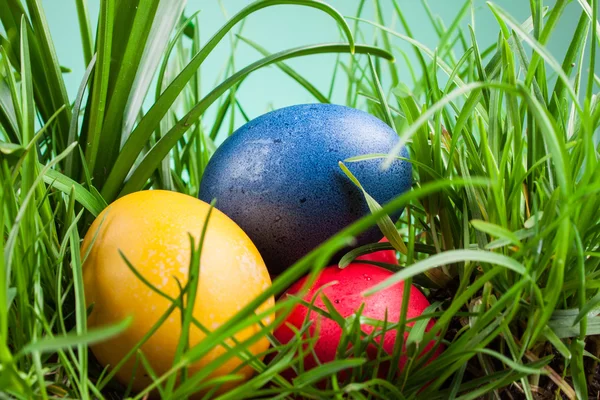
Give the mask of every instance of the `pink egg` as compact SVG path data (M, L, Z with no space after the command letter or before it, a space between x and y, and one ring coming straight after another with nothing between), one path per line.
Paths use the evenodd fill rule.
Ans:
M347 317L356 312L363 303L365 304L362 315L373 319L384 320L387 315L388 322L397 322L400 316L404 286L403 282L398 283L369 297L363 297L362 293L393 275L393 273L383 268L367 264L353 263L342 270L333 265L324 269L303 299L310 303L320 287L330 284L320 292L327 297L342 316ZM312 337L318 335L314 351L320 362L324 363L334 360L342 332L340 326L334 321L311 310L309 318L312 323L307 333ZM301 329L309 309L303 305L297 305L284 323L275 330L274 335L281 343L287 343L296 336L290 326ZM430 304L426 297L415 287L411 286L406 319L418 317ZM394 329L383 335L383 350L392 355L397 334ZM281 297L298 293L306 281L304 277L291 286ZM304 369L308 370L318 365L317 360L310 354L304 360ZM376 359L377 347L373 346L367 350L367 358ZM314 302L315 307L327 310L321 296L318 296ZM405 366L407 359L406 355L402 354L399 361L400 370ZM381 374L387 374L390 365L381 364L380 369ZM366 324L361 327L365 333L371 333L374 327ZM423 353L429 351L435 343L431 342L424 348ZM428 330L434 325L435 321L430 320L426 329ZM293 377L290 371L286 371L286 377ZM437 356L442 349L438 348L433 358ZM412 326L414 322L406 325ZM405 338L409 335L406 331Z

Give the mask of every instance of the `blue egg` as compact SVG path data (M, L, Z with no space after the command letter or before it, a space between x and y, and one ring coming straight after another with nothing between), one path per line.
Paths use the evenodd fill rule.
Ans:
M388 153L399 140L398 136L388 125L366 112L338 105L326 104L306 104L283 108L258 117L238 129L214 153L205 170L200 189L199 199L209 202L216 198L216 207L236 222L251 238L263 257L268 268L273 273L280 273L324 241L359 218L370 213L363 194L340 169L338 163L350 157L374 153ZM409 162L397 160L385 171L380 170L382 159L345 163L370 195L382 204L410 189L412 182L412 169ZM376 225L356 238L359 245L378 241L382 236ZM408 158L408 152L403 148L401 155Z

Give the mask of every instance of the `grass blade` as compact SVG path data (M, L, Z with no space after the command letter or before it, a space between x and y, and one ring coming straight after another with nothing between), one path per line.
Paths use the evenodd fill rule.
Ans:
M59 337L49 337L41 339L34 343L29 344L20 351L19 355L24 356L33 352L51 353L60 350L85 345L89 345L107 340L120 334L126 330L132 321L131 316L116 324L110 326L88 330L85 334L72 333Z
M313 85L309 81L294 70L286 64L282 62L274 64L279 68L285 73L306 89L307 91L315 97L315 99L322 103L329 103L328 98L324 95ZM266 57L272 54L255 42L242 36L238 36L241 40L249 45Z
M449 264L458 262L471 261L476 261L489 264L502 266L519 274L528 277L525 267L518 262L511 258L503 255L486 251L476 250L451 250L440 254L434 255L405 268L379 284L374 286L363 294L368 296L385 289L399 282L422 273L430 269Z
M148 36L146 45L140 61L137 73L131 87L124 113L124 118L120 146L124 143L132 129L140 113L144 99L148 92L153 78L167 47L170 34L179 20L185 7L187 0L160 0L155 14L160 18L155 18Z
M92 31L90 23L88 8L87 4L87 0L76 0L77 11L80 30L80 34L82 42L84 61L85 65L90 65L92 58L92 51L93 47L92 38Z

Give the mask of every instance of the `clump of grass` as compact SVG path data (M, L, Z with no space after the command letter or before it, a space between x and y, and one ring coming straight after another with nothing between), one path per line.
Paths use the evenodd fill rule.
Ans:
M496 44L480 49L474 31L459 28L474 5L466 0L448 28L426 8L440 40L434 51L419 42L396 0L391 3L402 30L389 28L377 1L374 22L361 17L368 3L360 0L355 17L343 17L328 4L307 0L265 0L253 2L229 20L209 41L201 43L197 18L172 15L184 2L174 1L169 11L158 0L102 1L96 35L93 39L85 0L76 1L87 70L76 98L69 100L40 0L1 0L0 17L6 36L0 36L0 222L0 393L17 398L141 398L153 389L166 398L183 399L201 388L211 398L221 384L237 379L235 374L210 381L207 376L230 357L240 356L257 371L253 378L218 398L430 398L585 398L597 396L600 389L598 362L600 358L600 249L598 144L594 137L600 123L600 101L595 61L600 32L597 2L578 0L580 17L566 53L558 60L544 48L562 15L569 1L559 0L550 8L531 0L531 18L518 22L495 3L486 4L500 27ZM218 135L231 134L236 125L235 114L250 119L236 94L248 73L273 63L321 102L331 101L335 85L345 82L347 105L364 108L394 127L410 150L416 182L412 190L383 205L369 202L373 212L328 240L277 278L271 288L196 346L183 346L170 371L157 377L141 351L129 352L155 381L145 392L134 394L112 381L114 370L103 370L88 354L88 345L122 333L129 321L97 330L87 329L79 244L91 220L119 196L142 189L159 188L195 194ZM315 274L356 234L377 223L388 238L399 254L401 266L392 278L371 292L401 280L421 286L433 304L417 321L408 321L404 310L399 322L367 321L381 328L369 336L360 332L361 312L344 320L332 306L317 311L345 326L337 360L306 372L301 361L313 342L299 330L296 341L278 344L266 327L256 335L268 335L273 344L265 362L245 350L258 336L232 346L223 342L237 331L264 318L252 310L308 272ZM271 54L242 31L244 21L263 8L279 5L313 7L328 15L342 32L342 43L303 46ZM360 356L368 346L378 346L377 335L390 328L409 333L406 343L399 342L393 355L379 354L394 366L405 343L409 360L402 372L392 369L386 380L378 377L378 363ZM330 88L318 88L284 62L288 58L338 52ZM201 84L201 67L208 54L229 35L233 47L220 83L208 88ZM185 377L186 367L218 344L232 349L195 376ZM264 57L240 70L234 59L236 46L250 45ZM401 42L417 55L418 67L409 65L413 82L399 82L398 65L408 59ZM191 293L186 286L162 319L180 308L186 326L202 327L185 309L183 299ZM380 157L383 168L398 152L387 154L359 154L340 165L350 177L354 163ZM416 356L432 339L446 350L432 362ZM278 324L300 299L291 297L277 304ZM152 90L140 71L155 68L159 84ZM366 28L376 32L374 45L363 43ZM280 373L291 367L298 376L289 383ZM390 221L387 215L406 206L400 221ZM194 246L191 271L197 271L199 247ZM349 382L337 380L341 370L351 370ZM414 328L436 318L431 331ZM204 116L211 106L217 110L210 121ZM147 97L154 98L148 110L141 107ZM356 249L343 263L367 249ZM177 375L184 378L179 386L174 385ZM317 383L327 381L324 391Z

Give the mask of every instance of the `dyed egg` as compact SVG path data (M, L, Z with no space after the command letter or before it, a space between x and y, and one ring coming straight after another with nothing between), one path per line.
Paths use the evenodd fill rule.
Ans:
M397 134L382 121L363 111L332 104L307 104L283 108L263 115L242 126L219 147L205 168L198 198L208 202L217 199L217 207L239 224L255 243L272 273L280 273L329 237L369 212L363 194L340 169L338 162L354 156L376 153L388 153L399 140ZM412 183L412 170L409 162L397 160L385 171L381 170L381 158L346 164L370 195L382 204L408 190ZM357 245L376 241L381 232L374 226L357 237ZM401 156L408 157L407 150L403 149Z
M81 251L82 257L88 254L83 267L86 304L94 307L88 319L88 327L98 327L119 322L132 315L133 321L126 331L111 339L92 346L92 351L101 364L113 367L134 347L168 309L172 303L154 292L133 274L119 254L119 249L144 278L172 298L179 297L180 289L176 279L185 287L187 281L191 248L188 233L192 235L197 245L210 205L190 196L173 192L156 190L137 192L118 199L103 211L96 219L85 236ZM206 329L215 330L271 285L270 277L261 256L248 236L230 218L215 208L210 216L200 261L200 275L193 315ZM171 367L181 333L181 314L178 307L141 348L156 373L160 376ZM189 367L190 374L200 370L210 362L226 352L225 347L215 347L201 359ZM135 353L115 375L125 385L131 380L136 357ZM234 356L222 365L211 377L229 375L244 362ZM132 386L139 391L152 381L140 363ZM263 353L269 346L268 339L262 337L247 348L255 355ZM241 342L256 334L262 329L258 323L239 332L235 337ZM205 335L193 324L190 329L190 347L205 339ZM247 378L254 372L250 367L246 366L235 372ZM267 311L275 302L271 298L256 311ZM263 321L266 325L273 320L269 317Z
M381 250L370 253L365 254L356 258L354 263L358 263L362 260L365 260L388 264L397 265L398 261L395 250ZM389 243L388 239L384 237L378 243Z
M325 268L303 298L307 302L315 301L313 306L327 310L321 296L326 296L342 317L346 318L359 310L360 306L364 303L363 316L382 321L386 319L391 323L397 322L400 317L404 287L403 281L368 297L363 297L362 293L393 275L391 271L372 265L353 263L343 269L333 266ZM303 360L305 370L309 370L317 366L334 360L342 334L342 329L335 321L323 316L303 305L296 305L289 316L274 332L274 336L282 343L287 343L296 337L295 331L300 330L307 319L312 323L304 337L318 337L314 346L314 355L309 353ZM415 287L411 286L406 318L409 319L417 317L430 305L426 297ZM397 330L389 330L384 334L382 347L385 352L392 355L397 335ZM295 295L301 290L306 281L306 277L293 284L284 294L282 298L290 294ZM377 348L372 346L367 348L366 356L373 361L377 356ZM366 334L370 334L376 328L371 325L365 324L360 327ZM390 367L382 362L379 369L381 376L385 376ZM399 359L399 369L403 368L408 358L404 352ZM423 354L435 346L433 341L424 347ZM426 328L427 331L434 325L435 321L430 320ZM284 374L288 378L293 377L293 372L289 370ZM437 350L433 357L435 358L441 350ZM412 326L415 322L410 322L407 326ZM323 288L318 296L319 288ZM408 337L407 330L404 336Z

